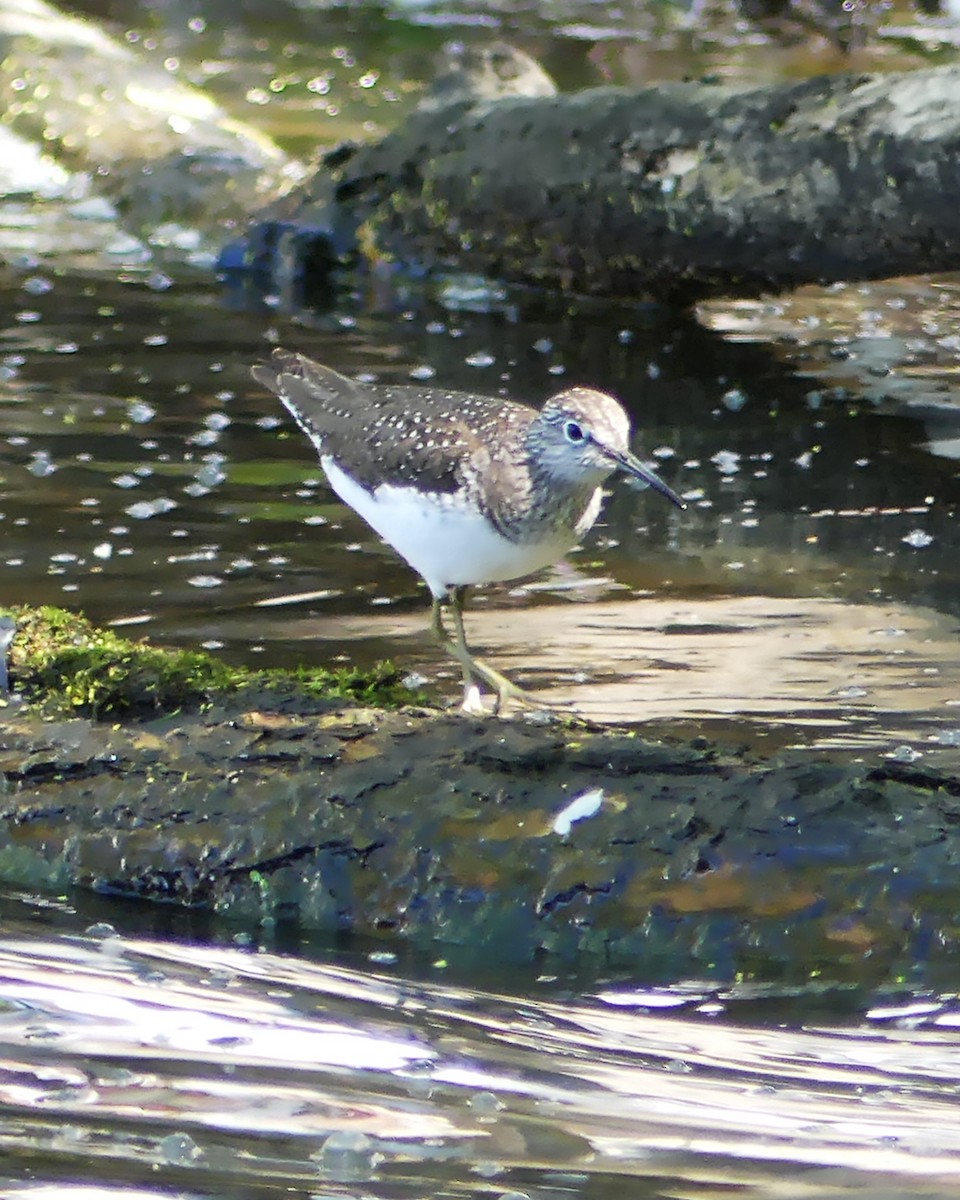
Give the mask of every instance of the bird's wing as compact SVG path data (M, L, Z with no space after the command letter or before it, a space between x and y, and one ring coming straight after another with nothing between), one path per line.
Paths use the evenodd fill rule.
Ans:
M431 492L454 492L464 484L464 461L486 459L490 447L519 434L529 419L529 411L519 405L507 405L487 397L414 386L372 386L359 383L298 354L277 350L269 363L252 367L254 379L276 392L322 457L328 456L369 491L381 484L418 487Z
M329 426L335 426L338 420L367 421L369 412L374 408L373 390L329 368L297 354L278 349L274 351L269 363L257 364L250 370L254 378L276 393L301 424L308 422L320 436L324 436Z

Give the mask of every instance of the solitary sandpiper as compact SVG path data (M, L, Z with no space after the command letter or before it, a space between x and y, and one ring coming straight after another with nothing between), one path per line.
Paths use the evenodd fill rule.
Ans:
M682 509L685 502L629 451L629 419L616 398L588 388L572 387L548 399L540 410L506 399L418 386L377 386L358 383L301 355L277 349L269 363L253 367L254 377L278 395L317 450L331 488L421 575L433 596L431 631L463 669L465 710L480 710L479 680L496 693L495 713L512 700L537 704L521 689L468 650L461 610L467 586L523 577L557 561L595 524L601 506L603 481L617 469L658 491ZM440 605L447 598L455 627L452 641L444 628Z

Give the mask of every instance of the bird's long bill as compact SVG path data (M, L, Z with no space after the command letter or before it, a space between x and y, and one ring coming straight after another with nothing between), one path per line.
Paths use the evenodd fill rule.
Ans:
M623 452L604 446L604 453L624 472L633 480L637 481L641 486L650 487L664 496L680 509L686 509L687 505L684 500L665 483L652 471L647 468L633 455L628 452Z

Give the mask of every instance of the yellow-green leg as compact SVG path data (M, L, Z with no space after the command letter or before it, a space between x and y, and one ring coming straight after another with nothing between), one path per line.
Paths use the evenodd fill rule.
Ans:
M463 602L466 588L462 586L450 590L449 603L454 622L455 640L451 641L443 624L440 601L434 597L431 618L431 628L441 647L460 664L464 678L464 709L474 711L476 706L474 696L477 679L497 693L493 711L495 715L501 713L509 701L539 708L548 707L545 703L514 683L483 661L472 655L467 644L463 620Z
M454 643L450 641L442 619L441 600L433 596L431 615L431 630L438 643L444 650L458 661L463 672L464 694L462 705L465 711L478 711L477 697L478 693L473 665L468 652L465 658Z

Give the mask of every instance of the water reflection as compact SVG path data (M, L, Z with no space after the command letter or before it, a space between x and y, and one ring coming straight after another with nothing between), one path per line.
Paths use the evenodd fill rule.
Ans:
M518 589L490 589L470 617L496 660L598 715L744 739L748 713L772 742L808 741L900 756L955 753L960 727L958 656L956 281L912 280L819 292L764 303L703 305L695 321L645 307L495 293L459 279L422 287L385 277L305 312L289 298L219 290L207 259L171 238L134 238L80 180L53 179L49 201L13 199L2 208L0 287L0 602L59 602L174 642L203 643L244 661L400 657L446 687L419 632L425 600L414 580L324 488L312 453L248 377L248 365L278 339L347 371L398 382L418 378L537 400L575 379L618 392L634 413L639 446L692 501L682 521L623 488L607 503L606 522L568 565ZM2 1190L11 1196L198 1195L618 1197L631 1196L955 1196L958 1168L956 1000L925 989L866 996L867 979L933 979L955 994L956 962L939 896L919 904L908 880L892 905L872 902L884 882L866 878L856 915L830 930L837 953L825 964L791 907L812 902L770 878L771 910L782 923L782 955L737 961L766 984L650 986L652 977L675 979L679 957L714 965L745 936L734 917L707 948L684 944L679 913L728 904L738 882L717 870L703 890L649 886L670 952L651 953L634 974L578 987L472 962L470 984L436 983L444 968L393 966L383 948L326 966L295 955L297 936L277 927L291 954L217 946L209 913L140 914L158 933L118 934L72 916L68 901L4 906L0 966ZM424 6L225 4L131 6L102 3L141 51L305 156L348 135L373 136L415 103L439 44L483 12ZM577 3L519 20L564 86L723 72L752 78L815 56L747 38L737 52L705 22L654 43L659 10L615 16ZM953 880L952 850L939 844L939 871ZM875 943L862 912L885 924Z
M123 280L33 268L6 271L0 283L30 319L0 330L0 454L5 571L0 600L75 604L97 620L144 621L154 637L209 645L249 661L403 658L432 680L441 668L425 641L410 652L394 635L419 628L425 601L415 578L327 491L312 452L248 375L248 366L279 338L345 371L402 382L429 370L436 382L538 399L577 379L623 396L635 417L636 445L691 502L687 514L674 514L618 484L599 526L579 554L529 586L485 590L473 616L492 655L514 656L544 686L561 690L598 717L641 718L663 712L677 694L676 716L758 712L799 725L840 686L849 664L835 623L862 627L875 711L916 712L935 725L952 722L944 703L957 698L950 627L960 593L953 461L929 452L928 425L895 406L824 397L812 405L810 383L754 342L727 342L697 324L643 309L526 299L491 313L445 310L425 296L408 298L409 308L369 311L359 304L311 330L277 327L270 312L228 313L209 284L182 280L159 289L144 270ZM766 650L752 643L762 694L738 686L722 663L738 652L739 606L753 596L769 633ZM949 616L938 630L917 610L928 646L905 656L869 638L871 629L916 627L910 613L917 604ZM644 631L677 629L694 623L713 628L708 648L671 643ZM811 622L824 632L801 658L818 662L807 682L788 665ZM897 716L883 736L892 747L909 734ZM906 680L915 690L906 706L886 700ZM682 680L659 681L665 659L685 671ZM312 598L294 606L263 607L302 593ZM544 618L562 637L543 639ZM941 672L936 700L930 690L934 669Z
M7 1115L0 1137L8 1164L40 1184L93 1161L104 1178L140 1187L185 1186L205 1192L238 1187L304 1190L362 1185L364 1195L527 1193L599 1196L634 1179L644 1195L699 1194L734 1187L751 1196L777 1195L783 1172L804 1165L811 1194L875 1194L878 1187L896 1188L899 1195L950 1195L960 1168L956 1091L960 1065L949 1001L877 1008L869 1026L807 1032L778 1030L775 998L766 1024L736 1024L737 989L616 987L572 1002L493 993L258 951L119 934L108 925L55 933L21 918L6 922L2 943L4 1064L0 1064L0 1096Z

